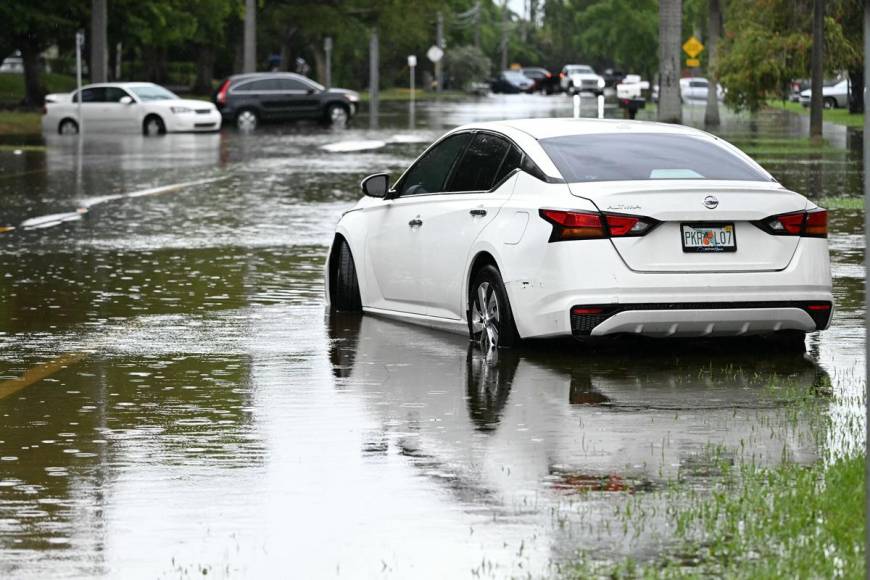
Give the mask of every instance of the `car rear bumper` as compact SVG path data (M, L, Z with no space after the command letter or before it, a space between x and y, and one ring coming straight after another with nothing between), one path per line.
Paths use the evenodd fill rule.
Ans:
M813 331L827 326L827 320L821 328L802 306L806 304L832 303L830 268L826 239L803 238L787 268L779 271L642 273L630 270L618 256L609 241L584 241L582 252L576 243L549 244L545 255L538 258L538 266L531 276L506 276L506 287L519 334L522 338L577 335L576 320L572 321L572 310L577 306L603 307L608 316L586 330L592 337L625 332L653 336L711 336L761 334L783 330ZM502 272L511 272L509 264Z

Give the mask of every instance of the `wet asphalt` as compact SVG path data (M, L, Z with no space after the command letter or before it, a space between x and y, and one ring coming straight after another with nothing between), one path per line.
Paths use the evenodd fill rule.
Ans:
M670 535L663 508L638 533L626 533L617 514L630 501L676 480L702 490L714 486L718 476L711 454L763 465L816 462L826 449L857 445L851 425L863 419L863 211L835 209L830 216L836 311L831 330L808 336L806 354L780 352L756 341L688 342L618 341L592 349L561 341L529 344L489 360L462 337L365 316L327 316L321 283L325 255L337 219L357 199L359 178L381 170L399 174L436 136L460 123L488 119L571 115L572 105L565 97L514 96L439 103L383 103L376 119L364 113L348 128L331 129L315 124L264 127L250 135L235 131L145 139L138 135L45 136L45 150L0 151L0 227L15 227L0 235L0 577L294 577L450 578L549 574L582 549L600 556L648 557L663 549ZM858 197L862 192L861 134L828 125L830 152L795 156L778 146L806 133L804 118L767 112L756 117L726 115L720 135L757 151L757 159L786 185L814 197ZM831 420L820 438L811 417L792 411L789 402L808 395ZM685 122L699 124L704 107L689 107Z

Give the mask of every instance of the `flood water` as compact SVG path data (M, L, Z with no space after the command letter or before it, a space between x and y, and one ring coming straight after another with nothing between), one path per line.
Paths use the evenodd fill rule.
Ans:
M864 421L863 211L832 210L830 239L836 308L831 330L808 336L806 355L776 352L754 343L624 342L588 350L570 342L535 343L488 360L464 338L370 317L325 315L322 285L324 257L339 214L357 200L360 177L378 171L401 172L429 142L453 126L473 120L572 114L567 97L512 96L418 105L411 117L407 103L383 104L377 119L362 114L348 130L306 125L147 139L136 135L88 135L85 140L47 136L45 151L0 152L0 226L16 226L0 237L0 577L117 577L458 578L548 574L582 549L598 557L650 557L668 545L667 523L654 517L643 533L626 532L616 514L629 501L677 480L703 490L717 481L711 449L740 463L812 462L859 444L854 423ZM806 120L783 112L754 117L727 115L719 133L748 150L787 186L813 197L858 197L862 194L861 134L826 125L831 145L820 154L796 153L782 146L806 134ZM820 437L812 416L792 412L789 401L809 396L830 419ZM327 152L321 147L351 141L379 141L361 152ZM686 122L698 124L704 108L687 106Z

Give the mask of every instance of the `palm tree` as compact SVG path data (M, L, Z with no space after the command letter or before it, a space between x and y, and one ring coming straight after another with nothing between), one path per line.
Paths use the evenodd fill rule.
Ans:
M716 71L718 52L718 45L722 28L722 14L719 0L708 0L708 36L707 40L708 60L708 94L705 115L705 126L718 126L720 122L718 103L718 75Z
M822 135L823 82L824 68L824 0L814 0L813 35L813 41L811 57L811 87L810 120L810 135L812 139L820 140Z
M108 79L107 75L108 63L107 59L108 55L107 48L107 11L106 0L92 0L91 23L91 31L90 46L91 50L90 69L90 81L94 83L106 82Z
M659 90L658 121L680 123L682 110L679 86L682 7L682 0L659 0Z
M252 72L256 72L257 67L256 44L256 20L257 0L246 0L245 5L243 44L243 72L247 73Z

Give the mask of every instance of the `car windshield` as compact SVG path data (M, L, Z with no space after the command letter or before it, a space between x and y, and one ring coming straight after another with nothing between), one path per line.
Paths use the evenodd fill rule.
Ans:
M138 96L141 101L154 101L161 100L178 99L179 97L170 91L157 85L140 85L136 86L130 86L129 89Z
M567 71L570 74L576 74L595 73L591 67L583 65L584 66L576 66L568 67Z
M675 134L633 133L621 134L594 134L574 135L544 139L540 143L567 182L586 182L669 179L735 180L748 181L772 181L771 176L735 154L705 138Z

